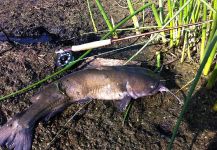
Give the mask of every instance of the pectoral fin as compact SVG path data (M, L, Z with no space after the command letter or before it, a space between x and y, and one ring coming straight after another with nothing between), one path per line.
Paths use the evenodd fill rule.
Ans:
M50 120L50 118L51 118L57 114L61 112L68 106L70 105L62 104L62 105L55 107L54 108L49 111L51 112L47 112L49 113L45 116L44 121L48 122L46 121Z
M127 107L130 101L131 101L131 97L127 96L125 97L121 100L117 101L114 101L115 104L119 111L123 112Z

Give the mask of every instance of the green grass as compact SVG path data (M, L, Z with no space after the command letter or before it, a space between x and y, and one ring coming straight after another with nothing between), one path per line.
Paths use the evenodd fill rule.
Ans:
M213 3L214 10L213 12L212 19L214 20L211 26L211 30L209 35L208 36L207 34L208 38L207 44L208 46L213 37L217 29L217 22L216 24L217 20L217 0L214 0ZM208 75L209 72L212 64L213 64L214 57L216 53L216 50L217 46L215 46L212 51L210 56L207 62L203 72L204 75ZM208 8L210 8L209 6Z
M194 80L191 85L189 90L188 91L186 99L182 109L179 115L177 122L173 131L173 132L170 142L168 146L168 150L171 150L172 148L173 143L177 134L178 130L183 119L184 115L186 112L190 103L192 95L199 80L202 74L202 72L208 59L209 58L212 51L216 44L217 40L217 29L213 38L210 42L209 45L206 46L206 50L207 50L202 62L198 70Z
M144 12L147 8L151 8L155 20L155 24L159 29L172 28L187 24L196 23L203 19L204 23L207 20L213 20L213 22L208 24L203 24L202 28L194 26L190 28L185 27L172 30L169 31L169 46L182 48L181 56L180 61L183 62L186 57L191 61L191 51L195 44L190 42L189 40L201 42L200 53L200 66L198 70L194 80L191 85L188 91L187 96L183 108L180 113L175 127L173 133L171 140L168 146L169 150L171 149L184 115L187 110L196 86L202 74L207 75L212 72L207 85L208 88L212 88L213 84L216 80L217 76L217 62L213 71L211 67L214 61L214 56L216 55L217 45L217 0L213 0L211 4L208 0L181 0L177 1L169 0L165 1L159 0L158 6L150 0L148 4L143 0L144 5L141 6L138 10L134 10L133 4L131 0L127 0L128 7L129 11L129 16L125 18L114 26L109 18L110 15L105 11L103 5L99 0L94 0L100 12L102 17L107 25L109 31L100 39L105 39L115 37L119 36L117 30L129 30L125 28L121 29L119 28L132 18L133 22L133 28L129 29L136 31L137 34L140 34L140 29L145 28L144 22L146 18L144 16ZM45 82L50 79L54 79L56 76L61 74L69 69L73 66L78 62L85 58L92 50L92 48L82 54L78 59L68 64L68 65L54 73L45 77L45 78L18 91L0 97L0 100L4 100L7 98L12 97L27 91ZM141 48L126 61L126 64L132 60L138 55L159 35L161 35L162 42L167 43L166 32L163 31L158 34L154 34ZM94 32L98 32L96 24L97 21L93 14L88 0L87 0L88 10L90 14L90 19L93 25ZM131 102L124 114L124 122L126 121L132 106ZM160 59L160 52L156 54L157 60L157 68L160 68L161 64ZM137 14L143 11L143 19L138 18ZM140 22L141 19L143 23Z
M139 24L137 16L133 16L132 19L136 33L137 34L141 34L141 32L139 30ZM133 6L132 1L131 0L127 0L127 2L130 14L133 14L135 12Z
M94 22L93 14L91 9L89 0L87 0L87 5L90 16L90 19L93 25L93 29L96 34L98 32L95 21Z
M95 0L96 3L100 12L103 17L103 18L107 25L110 31L114 30L113 29L113 27L112 23L109 18L105 10L104 9L104 8L99 0ZM112 32L114 38L117 38L117 34L115 30L113 33ZM132 18L134 17L133 15Z

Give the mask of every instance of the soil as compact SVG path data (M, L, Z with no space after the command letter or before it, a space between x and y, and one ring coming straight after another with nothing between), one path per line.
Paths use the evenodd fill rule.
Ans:
M92 102L86 107L71 121L66 126L65 124L71 117L82 105L77 104L71 106L62 113L56 116L47 122L43 121L36 125L33 138L33 149L123 149L166 149L172 133L172 130L176 122L182 107L175 98L168 93L159 93L152 96L148 96L134 101L128 120L123 124L123 117L124 113L119 112L114 106L112 102L102 101L96 101ZM37 36L45 33L53 39L49 42L32 44L13 44L7 41L0 42L0 96L5 95L23 88L43 78L57 70L55 66L56 50L71 45L83 43L98 39L100 35L88 34L83 33L92 32L93 28L90 19L86 1L82 0L30 0L8 0L6 1L0 1L0 27L10 36L15 36L20 38ZM212 107L217 97L217 87L209 91L203 87L205 79L203 78L198 85L189 108L182 123L174 144L174 149L216 149L217 138L216 134L217 124L217 116ZM163 44L149 45L135 60L140 61L147 67L153 70L155 69L155 54L158 50L162 52L162 61L165 65L161 72L161 76L165 79L167 87L180 98L184 99L189 86L179 89L190 82L194 77L198 68L198 57L192 53L193 60L180 63L180 54L179 49L169 49ZM10 118L30 105L29 99L45 84L32 90L8 99L1 102L0 113L0 125L3 125ZM126 4L121 1L112 0L108 1L102 0L105 10L113 17L115 24L128 15L129 11L125 8ZM100 56L107 58L127 59L139 49L141 45L122 51ZM106 30L107 27L98 10L96 4L92 2L91 6L98 30ZM105 48L94 51L91 55L111 50L141 41L149 37L120 43ZM149 9L146 10L145 24L149 25L153 25L154 21ZM124 27L132 27L132 22L129 21ZM118 34L123 36L129 33L122 32ZM63 131L51 142L56 135L61 130ZM142 6L138 2L135 7ZM73 70L73 67L70 71L66 72L63 76Z

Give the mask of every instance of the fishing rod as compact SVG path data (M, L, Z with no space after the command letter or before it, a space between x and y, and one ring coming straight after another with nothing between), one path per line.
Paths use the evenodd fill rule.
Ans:
M79 45L74 45L69 48L61 49L55 52L57 55L57 66L64 66L70 62L70 61L74 60L74 55L73 57L72 52L79 52L95 48L98 48L114 44L114 43L122 41L127 40L134 38L144 37L145 36L154 34L168 31L173 30L180 28L188 27L193 26L200 26L204 24L212 22L214 20L206 20L208 21L194 23L190 24L182 25L164 29L153 31L148 32L136 35L133 35L125 37L110 39L103 40L91 42Z
M118 42L131 39L134 38L142 37L153 34L157 33L164 32L180 28L194 26L198 26L203 24L212 22L214 20L207 20L209 21L200 22L189 24L178 26L170 28L163 29L155 31L153 31L136 35L129 36L120 38L110 39L103 40L91 42L79 45L73 45L72 47L64 49L59 49L61 50L54 52L57 53L61 53L71 51L75 52L88 50L89 49L97 48L113 44L117 42Z

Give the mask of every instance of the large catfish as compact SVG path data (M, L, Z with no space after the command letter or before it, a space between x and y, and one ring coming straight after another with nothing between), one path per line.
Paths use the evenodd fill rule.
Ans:
M21 150L30 150L32 143L32 130L39 119L45 119L47 120L58 112L63 111L66 107L75 102L85 101L93 99L104 100L113 100L119 102L119 109L124 110L130 101L131 99L135 99L149 95L152 95L160 91L169 91L160 81L160 77L151 71L147 69L139 67L114 66L112 67L108 67L90 68L75 72L64 77L59 80L48 85L44 88L37 94L31 98L32 105L24 111L16 115L3 126L0 129L0 145L6 147L10 149Z

